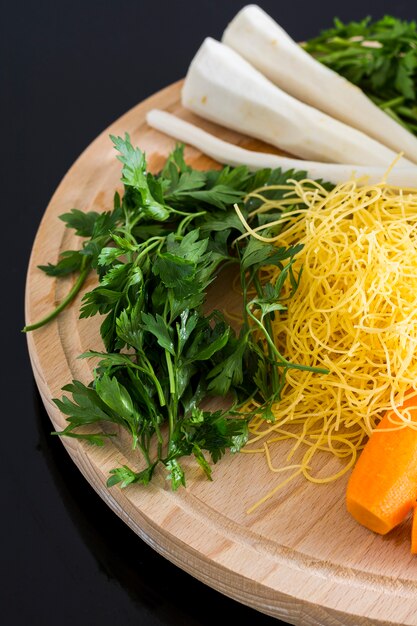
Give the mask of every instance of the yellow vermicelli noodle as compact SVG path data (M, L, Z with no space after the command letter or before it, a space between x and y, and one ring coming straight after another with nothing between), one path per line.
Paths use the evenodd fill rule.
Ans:
M399 409L404 397L417 392L417 189L404 190L385 185L359 186L355 180L342 184L329 192L312 181L289 181L288 186L308 207L282 216L286 227L276 239L280 247L303 243L305 248L296 256L295 272L302 270L298 289L288 301L287 312L276 317L273 326L275 343L285 358L294 363L327 368L327 375L292 369L288 370L281 400L273 408L275 422L266 422L260 413L250 424L251 438L244 451L263 452L272 470L271 448L286 438L295 442L286 468L291 471L290 478L300 473L313 482L326 482L340 476L354 464L357 454L388 407L396 410L399 425L404 426L411 416ZM339 469L328 476L314 469L312 458L317 450L326 451L344 460ZM284 202L265 200L259 211L288 207ZM263 278L273 281L280 271L276 268L268 268ZM255 403L249 403L244 410L256 409ZM289 280L286 289L289 297L291 287ZM263 236L261 229L254 235Z

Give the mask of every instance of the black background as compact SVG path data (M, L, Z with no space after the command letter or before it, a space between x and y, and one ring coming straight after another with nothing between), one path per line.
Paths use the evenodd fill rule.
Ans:
M0 251L1 393L0 459L1 477L0 625L4 626L129 625L206 625L223 620L230 610L233 622L263 626L279 623L207 588L161 558L133 534L95 494L68 457L59 440L49 436L51 427L34 385L22 329L25 274L32 243L42 215L58 183L77 156L105 127L141 100L184 75L191 58L206 35L219 38L228 21L244 3L237 1L88 0L7 2L0 1L0 156L1 160L0 219L2 234ZM295 0L263 1L262 5L297 41L316 35L320 29L329 26L334 15L346 20L359 19L370 13L375 19L387 12L410 20L417 16L415 0L356 0L328 2Z

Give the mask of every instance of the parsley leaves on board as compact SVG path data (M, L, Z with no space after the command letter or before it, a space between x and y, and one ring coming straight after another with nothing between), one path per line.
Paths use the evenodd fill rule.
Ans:
M133 450L138 451L138 472L126 466L111 469L108 485L148 484L158 465L163 467L173 490L187 483L180 458L191 455L210 480L212 472L209 459L215 464L226 451L237 452L247 441L249 415L241 415L238 407L252 395L265 409L265 419L273 419L269 408L280 396L288 369L307 366L288 362L273 343L271 320L286 308L281 295L285 281L289 280L293 290L297 288L299 276L293 269L295 257L302 247L278 248L249 237L231 245L245 231L232 206L237 202L244 216L254 227L276 221L277 213L248 215L259 206L259 199L245 198L249 192L262 186L268 198L288 196L288 190L266 188L306 176L305 172L263 169L253 174L245 166L204 171L194 170L184 162L183 146L177 146L169 156L162 171L156 176L147 171L145 153L133 146L127 133L125 138L111 137L122 165L123 197L115 192L113 209L104 213L72 211L61 216L61 220L84 240L80 250L64 252L57 263L41 267L48 275L57 277L78 272L79 276L64 302L46 318L24 330L32 330L52 319L76 296L91 268L98 274L98 285L83 296L80 317L103 316L100 330L105 352L85 352L80 358L97 358L93 381L88 385L76 380L62 388L67 395L53 401L67 418L68 426L56 435L75 437L96 445L104 445L105 438L116 436L117 432L89 432L97 424L112 424L128 432ZM216 310L206 313L204 309L208 288L227 264L234 264L239 272L243 297L242 326L237 334L223 313ZM262 284L259 272L265 265L276 265L281 271L275 283ZM204 408L204 402L212 396L229 397L228 409L211 411ZM279 232L280 227L270 225L269 234ZM294 204L303 209L298 198L294 197Z

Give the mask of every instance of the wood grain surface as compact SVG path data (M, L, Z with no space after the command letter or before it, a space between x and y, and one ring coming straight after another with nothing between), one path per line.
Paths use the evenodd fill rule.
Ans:
M293 482L249 516L246 510L274 486L276 479L259 455L228 455L214 467L214 482L205 480L193 464L189 463L187 488L172 493L161 472L148 488L133 485L123 490L116 487L108 490L105 484L110 468L124 464L135 467L136 460L122 434L120 439L108 441L102 449L68 438L62 442L81 472L103 499L142 539L171 561L215 589L265 613L296 625L417 625L417 557L411 557L409 542L409 519L386 537L377 536L358 525L346 512L344 500L346 478L329 485L313 485L300 479ZM128 112L97 138L76 161L59 186L45 213L34 244L28 271L26 298L26 322L31 323L44 316L69 291L74 278L56 281L42 273L36 266L56 261L61 251L79 247L79 242L57 217L74 207L87 211L111 209L114 189L121 189L119 164L108 135L130 133L133 142L146 151L150 170L158 171L175 142L147 126L144 115L151 108L165 109L189 120L197 119L180 106L180 83L176 83L151 97ZM47 411L56 430L65 428L65 419L51 399L60 396L62 386L75 378L87 383L91 380L94 362L76 358L84 350L102 348L96 318L78 320L80 297L51 324L27 335L34 375ZM256 142L198 119L199 125L230 141L252 148ZM216 286L214 295L217 308L230 307L231 277L226 275ZM194 149L186 147L185 158L194 168L213 166L213 162ZM276 452L275 463L284 462L285 451L283 447ZM95 278L90 276L83 291L93 288Z

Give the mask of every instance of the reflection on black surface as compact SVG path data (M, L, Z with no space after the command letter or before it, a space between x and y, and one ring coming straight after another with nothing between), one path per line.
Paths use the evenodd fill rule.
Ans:
M59 438L50 436L51 424L34 382L34 401L39 433L39 447L74 525L96 561L103 576L116 585L120 585L139 609L145 607L156 617L155 623L169 624L210 625L221 616L233 611L233 619L241 624L254 624L261 626L279 626L280 622L242 605L209 588L175 566L155 552L138 537L114 514L89 485L64 449Z

